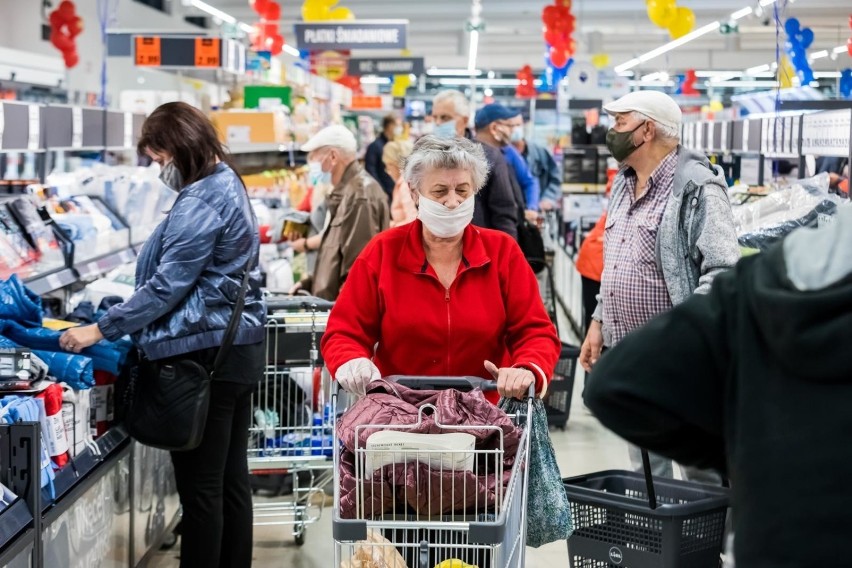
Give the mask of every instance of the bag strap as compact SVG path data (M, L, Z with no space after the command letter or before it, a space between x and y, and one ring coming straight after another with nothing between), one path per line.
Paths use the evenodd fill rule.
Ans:
M222 344L216 356L211 374L211 378L213 378L223 363L234 342L244 308L249 284L252 255L250 255L244 271L241 289L228 324Z

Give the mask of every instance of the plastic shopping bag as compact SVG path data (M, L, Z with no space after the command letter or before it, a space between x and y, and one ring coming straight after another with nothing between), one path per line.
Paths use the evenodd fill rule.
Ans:
M573 533L573 523L571 511L549 434L546 411L542 400L537 398L533 402L533 412L530 418L530 449L528 470L527 529L527 545L535 548L548 543L560 540L565 540ZM513 399L501 399L499 407L510 415L526 411L527 402Z

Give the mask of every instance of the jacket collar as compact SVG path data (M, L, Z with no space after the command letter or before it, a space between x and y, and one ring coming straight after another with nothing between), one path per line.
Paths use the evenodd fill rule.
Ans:
M400 255L400 265L407 270L416 273L426 273L429 267L423 244L423 226L421 220L417 219L407 225L408 231L405 244ZM479 228L469 224L464 231L462 246L462 260L465 269L481 267L488 264L491 260L484 246Z
M676 198L691 193L697 189L713 182L723 188L727 188L727 183L720 167L713 165L705 155L694 152L679 145L677 149L677 164L674 177L673 194Z
M362 169L358 161L354 160L344 171L344 172L339 183L334 187L334 191L342 191L349 183L355 176L359 175Z

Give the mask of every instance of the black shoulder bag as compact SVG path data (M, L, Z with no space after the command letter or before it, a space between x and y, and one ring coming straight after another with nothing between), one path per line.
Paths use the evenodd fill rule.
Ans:
M242 287L220 348L210 373L199 363L189 358L175 358L164 361L152 361L140 355L140 363L132 370L126 393L125 426L132 437L146 445L170 451L186 451L198 447L202 441L210 402L210 383L223 363L234 342L244 306L249 283L249 261L242 282Z

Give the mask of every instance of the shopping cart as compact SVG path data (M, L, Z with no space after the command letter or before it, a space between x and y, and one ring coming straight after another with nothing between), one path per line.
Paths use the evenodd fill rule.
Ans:
M495 482L493 502L479 496L475 481L469 485L466 480L494 474L494 480L506 480L503 462L506 455L502 428L497 426L443 425L438 409L432 403L420 406L415 425L377 424L357 426L354 456L356 508L354 519L340 518L341 492L341 448L338 436L334 436L335 494L333 517L333 533L335 541L335 568L358 568L365 557L379 559L387 566L397 568L503 568L524 566L526 534L527 476L527 460L530 446L528 417L532 414L532 388L526 411L509 417L521 430L519 445L506 484ZM492 433L500 442L492 449L476 449L467 451L376 449L361 448L360 441L365 431L386 430L406 431L417 428L428 414L443 433L480 430L483 434ZM477 388L487 390L496 388L493 382L478 378L390 377L391 381L420 390L454 388L465 391ZM417 476L416 487L429 487L425 493L418 492L416 498L422 507L412 510L409 489L387 491L377 486L375 470L378 466L395 477L404 471ZM465 504L463 511L445 510L460 501ZM473 475L457 479L456 474L463 469ZM374 511L377 493L384 506ZM337 394L332 394L332 408L336 408ZM452 470L451 481L443 474ZM415 468L406 469L411 462L416 464ZM424 513L423 502L430 503ZM432 504L437 493L437 504Z
M565 486L572 512L575 530L568 542L569 568L718 568L723 547L728 503L728 490L722 487L651 477L648 454L643 451L644 474L625 471L606 471L565 479Z
M332 435L335 417L328 402L328 375L324 373L319 355L318 345L333 303L307 296L272 297L267 302L269 311L267 323L267 367L262 381L252 399L253 422L249 432L248 466L254 480L280 480L289 487L290 497L273 500L254 500L254 525L293 525L293 535L297 544L304 544L306 527L321 518L326 501L324 490L332 480Z

